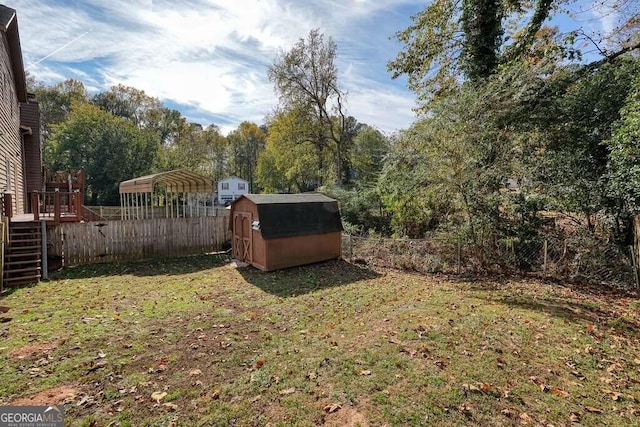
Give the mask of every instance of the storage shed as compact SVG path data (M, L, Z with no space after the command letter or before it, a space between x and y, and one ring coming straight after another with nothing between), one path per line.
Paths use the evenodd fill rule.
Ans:
M234 258L248 263L264 271L269 271L328 260L341 257L341 236L342 226L337 201L321 194L266 194L262 195L248 194L242 196L231 204L230 225L233 237L232 246Z

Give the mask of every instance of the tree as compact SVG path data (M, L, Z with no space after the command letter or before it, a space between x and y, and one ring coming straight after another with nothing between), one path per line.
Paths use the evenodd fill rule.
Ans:
M224 178L229 174L229 146L227 138L221 134L219 128L213 124L204 129L198 124L184 122L177 130L174 142L163 147L161 151L162 155L161 165L163 170L184 168L211 177L215 182Z
M620 115L620 120L615 123L611 136L605 143L610 151L609 162L607 166L607 193L617 201L613 206L616 217L620 239L624 244L631 244L633 236L632 225L634 216L640 214L640 79L636 73L633 84Z
M51 163L58 169L73 167L81 167L85 169L87 177L86 198L91 205L117 205L119 201L119 182L150 173L155 159L158 146L153 134L137 127L129 120L114 116L94 105L74 102L67 118L63 123L52 125L52 134L50 140L52 155Z
M310 141L300 142L299 133L305 133L305 120L307 116L296 110L278 113L269 120L269 132L267 137L265 150L259 155L256 173L257 184L266 192L285 193L307 191L314 189L318 185L317 176L314 166L318 164L317 153Z
M50 86L30 80L30 86L29 90L35 94L39 104L41 116L42 129L43 161L47 166L51 166L50 160L52 156L50 141L53 126L64 122L71 111L72 104L78 104L88 102L87 92L82 82L72 79L68 79L52 86Z
M294 110L305 113L309 118L305 120L309 125L305 132L297 142L301 143L310 142L317 152L318 168L317 180L321 182L324 169L325 150L329 150L333 155L335 163L335 178L337 182L343 182L342 152L347 136L347 117L344 110L345 95L338 85L338 72L335 63L337 46L331 38L325 41L323 34L314 28L305 39L301 39L287 52L282 52L268 69L268 78L273 82L280 99L281 108L286 111Z
M265 150L266 133L254 123L244 121L238 127L227 136L229 143L231 152L230 167L231 173L248 180L249 182L249 191L254 193L255 189L254 185L256 173L256 169L259 153Z
M354 138L350 156L350 160L352 167L352 171L355 181L362 183L375 183L378 175L382 169L385 156L390 152L390 144L389 139L376 129L370 126L364 125Z
M594 45L605 61L623 52L640 47L639 43L629 44L630 38L612 50L606 49L584 30L579 28L563 34L543 24L569 0L538 0L534 1L512 0L435 0L421 12L412 17L413 24L406 29L397 33L396 37L405 47L387 66L395 78L406 74L410 89L415 91L424 105L429 104L433 99L450 93L463 81L462 77L471 82L486 78L497 70L498 66L529 58L538 58L543 50L546 61L559 61L565 58L572 59L581 57L580 50L575 47L578 40ZM601 7L608 5L624 15L622 23L614 32L621 33L638 24L639 5L625 1L603 0Z
M152 124L151 119L155 114L150 113L163 109L162 105L158 99L147 95L143 90L119 84L110 88L109 91L99 93L92 97L91 102L99 107L115 116L125 118L130 120L136 125L142 128L146 127Z

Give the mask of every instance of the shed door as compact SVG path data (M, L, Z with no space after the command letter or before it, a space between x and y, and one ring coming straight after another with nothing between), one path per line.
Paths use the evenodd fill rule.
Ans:
M244 212L234 212L233 234L234 242L233 248L234 254L234 258L250 263L253 263L252 254L252 230L251 226L252 220L252 214Z

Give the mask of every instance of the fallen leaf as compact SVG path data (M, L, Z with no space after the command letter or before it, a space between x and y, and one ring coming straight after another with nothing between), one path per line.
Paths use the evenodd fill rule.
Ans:
M470 404L471 403L466 402L458 406L458 410L463 414L468 417L471 418L473 414L472 413L472 408Z
M585 409L587 412L594 413L602 414L603 412L602 410L594 407L589 406L585 406Z
M369 370L364 370L360 371L358 375L363 376L367 376L371 375L371 371Z
M488 383L481 383L479 388L480 388L481 391L485 393L489 393L491 387L490 386Z
M295 386L290 388L286 389L280 391L279 393L281 396L285 396L290 395L296 392Z
M179 408L178 407L176 404L169 402L165 403L162 405L166 407L171 411L175 411Z
M199 369L194 369L190 371L189 371L188 375L191 376L197 376L202 374L202 371Z
M327 405L324 407L324 411L329 413L333 413L336 412L342 408L340 404L338 403L334 403Z
M516 415L516 411L512 409L508 408L506 408L501 411L501 413L504 415L510 418L514 417Z
M156 391L151 394L151 398L157 402L158 404L165 396L166 398L167 394L166 392L160 392Z
M214 400L218 400L220 397L220 391L218 390L214 390L211 395L211 398Z
M313 380L317 378L317 374L314 372L310 372L307 374L307 378L310 380Z
M575 412L571 412L570 415L569 420L573 423L579 423L580 421L581 416L580 413Z
M525 412L524 412L520 414L519 417L521 424L527 425L528 424L532 421L531 417Z
M256 368L260 369L263 366L265 362L263 359L260 359L256 361Z
M552 388L551 389L551 393L559 397L565 398L569 396L569 393L559 388L555 387L554 387Z

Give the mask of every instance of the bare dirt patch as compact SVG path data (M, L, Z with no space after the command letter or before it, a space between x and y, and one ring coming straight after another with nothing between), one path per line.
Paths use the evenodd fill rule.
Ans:
M42 391L31 396L20 398L10 402L11 405L30 406L59 405L73 399L79 394L79 390L76 386L64 385Z
M341 427L346 426L353 427L357 426L368 427L369 424L365 416L354 407L347 406L341 408L333 413L328 414L325 418L324 426L333 427Z
M28 359L32 358L45 357L53 350L59 346L54 343L44 343L42 344L27 345L19 348L13 349L8 353L11 358L22 359Z

